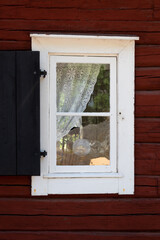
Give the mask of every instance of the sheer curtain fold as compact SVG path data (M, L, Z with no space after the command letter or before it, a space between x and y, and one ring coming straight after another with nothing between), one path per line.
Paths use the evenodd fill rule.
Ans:
M57 63L57 67L56 72L57 70L57 112L83 112L86 108L87 104L89 101L95 85L100 69L100 64L94 64L72 63ZM73 116L57 116L57 141L58 141L67 134L74 127L81 127L81 117Z

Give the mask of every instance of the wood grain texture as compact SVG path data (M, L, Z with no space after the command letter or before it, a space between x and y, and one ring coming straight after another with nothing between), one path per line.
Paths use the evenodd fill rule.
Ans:
M159 106L160 104L160 91L137 91L136 94L136 106L157 106L155 105Z
M154 0L154 5L155 9L160 8L160 4L159 0Z
M131 34L138 35L140 38L140 40L136 42L137 45L141 44L142 45L159 45L160 43L160 33L158 32L154 32L150 31L152 32L134 32Z
M7 41L3 40L1 41L0 39L0 50L29 50L31 46L31 42L29 41L13 41L15 40Z
M149 91L156 90L160 90L160 68L158 67L154 67L150 68L146 67L144 68L136 68L136 90L142 90L140 91L149 90Z
M23 31L23 30L40 32L43 31L51 32L56 31L71 32L79 32L84 33L82 32L90 33L88 32L97 33L108 33L109 31L120 32L125 32L129 34L134 31L139 32L158 32L160 31L159 26L159 21L111 21L105 20L107 21L97 20L99 21L91 20L86 20L86 21L82 19L80 21L72 20L67 20L67 24L66 25L66 20L55 20L51 21L47 20L22 20L12 19L8 20L4 19L0 22L0 30L19 30Z
M160 173L160 146L159 142L158 144L145 143L147 144L141 143L136 143L135 146L135 170L136 174L153 175L159 175Z
M4 240L22 240L20 239L27 240L46 240L51 239L62 240L70 240L74 239L79 240L127 240L159 240L160 236L160 232L155 232L157 233L151 232L118 232L112 231L114 232L96 231L67 231L18 231L0 231L0 238Z
M153 106L155 105L149 106L145 106L147 105L142 106L136 105L135 108L136 111L135 112L136 117L160 117L160 108L159 104L157 107L157 105Z
M30 37L30 32L28 31L18 31L14 30L16 31L4 30L0 30L0 40L3 41L7 42L12 41L18 41L20 44L20 41L29 41L29 44L31 40Z
M136 174L135 183L135 196L102 195L64 195L44 197L31 197L31 180L29 176L21 177L0 177L0 239L7 240L16 240L20 239L29 240L46 240L50 239L63 240L79 239L90 240L160 240L160 176L160 134L159 130L160 104L160 21L159 13L160 9L160 0L145 0L141 1L115 0L110 1L100 0L61 0L57 1L27 0L0 0L0 50L31 50L30 32L40 32L87 33L134 35L140 36L140 41L136 41L136 118L135 169Z
M24 6L27 4L29 4L29 0L22 0L24 1L18 0L14 0L14 2L11 0L0 0L0 5L4 6L8 6L12 5L17 6L21 5Z
M160 117L160 91L136 91L136 107L135 105L136 111L136 117Z
M136 199L114 199L116 198L108 199L86 199L84 202L83 198L79 199L71 199L65 198L61 199L57 198L53 199L25 199L15 198L11 199L9 198L0 199L0 215L25 215L29 216L30 215L34 216L43 215L48 215L55 216L53 215L62 216L73 216L102 215L100 216L109 215L123 215L121 216L130 215L153 214L160 214L160 199L151 198L151 199L138 198ZM150 184L149 182L147 183L144 178L144 184Z
M15 19L38 20L42 19L45 20L99 20L115 20L113 21L120 20L136 20L145 21L152 20L153 11L152 9L148 10L128 9L93 9L69 8L66 10L65 6L64 8L39 8L17 7L19 6L13 7L15 6L8 7L4 6L6 7L0 7L0 19Z
M3 185L1 186L0 187L0 197L30 197L31 187L29 186L9 186Z
M100 0L102 1L97 0L93 0L92 2L89 0L81 0L81 2L77 0L70 0L66 2L65 0L54 1L48 0L47 0L44 2L40 0L33 0L29 2L29 6L39 7L49 7L47 8L56 7L63 7L67 8L69 7L88 8L111 8L120 9L118 8L127 9L133 8L138 9L145 9L152 8L153 6L153 4L151 0L143 0L143 3L137 0L128 2L127 0L121 0L120 2L117 0L110 1Z
M135 173L137 174L146 175L150 176L148 175L159 175L160 173L160 161L158 158L154 160L148 159L137 161L136 160L135 167Z
M150 215L136 215L116 216L59 216L23 216L5 215L1 215L0 218L1 225L0 226L0 230L5 230L34 231L45 231L49 230L54 231L52 230L67 231L88 231L86 230L93 231L159 231L160 225L160 216L156 214L157 215Z
M135 146L135 154L136 160L151 160L160 159L160 142L159 144L155 144L147 143L149 144L141 143L136 143Z
M160 119L158 118L151 118L153 119L145 118L137 118L135 124L135 140L136 142L149 143L160 143Z
M136 66L141 67L159 67L160 65L160 46L158 45L147 45L145 46L137 46L136 49Z
M25 185L23 186L27 185L30 186L31 184L31 177L29 176L0 176L0 185L12 185L10 186L15 185Z

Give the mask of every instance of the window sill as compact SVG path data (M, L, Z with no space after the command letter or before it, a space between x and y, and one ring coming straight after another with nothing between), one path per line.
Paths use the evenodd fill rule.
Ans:
M52 173L50 174L45 175L42 177L49 179L64 178L122 178L123 176L123 174L117 173Z

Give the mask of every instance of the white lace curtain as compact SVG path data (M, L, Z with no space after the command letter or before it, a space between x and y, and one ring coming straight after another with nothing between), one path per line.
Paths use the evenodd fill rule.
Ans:
M89 101L95 85L100 69L100 64L92 64L72 63L58 63L57 66L57 112L83 112L85 109ZM57 116L57 141L58 141L67 134L74 127L81 127L81 117L73 116Z

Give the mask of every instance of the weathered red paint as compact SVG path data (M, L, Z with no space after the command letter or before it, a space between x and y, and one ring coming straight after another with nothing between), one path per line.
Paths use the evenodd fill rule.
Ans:
M109 1L101 0L64 0L54 1L48 0L44 1L40 0L0 0L0 50L31 50L30 32L74 33L138 35L141 40L136 42L136 107L135 152L135 170L136 174L135 183L135 195L131 196L123 196L103 194L101 195L63 195L44 197L31 197L30 193L31 183L30 177L0 177L0 239L7 240L19 239L30 240L46 239L67 240L75 239L94 240L160 240L160 234L160 160L160 48L160 0L154 0L133 1L123 0L122 1L116 0Z

